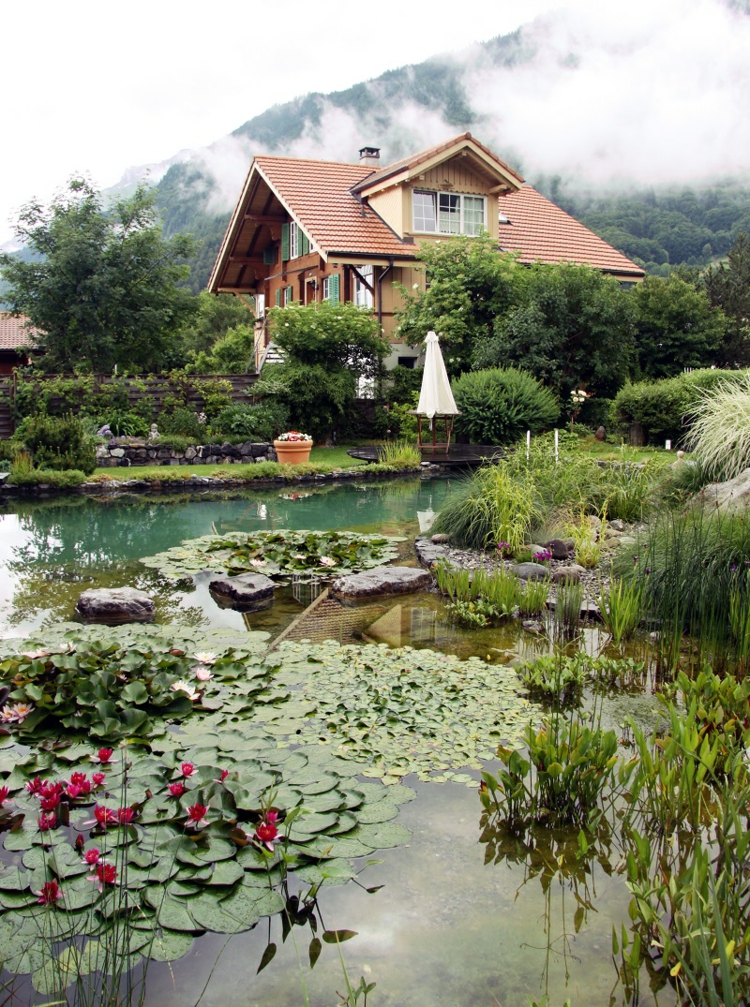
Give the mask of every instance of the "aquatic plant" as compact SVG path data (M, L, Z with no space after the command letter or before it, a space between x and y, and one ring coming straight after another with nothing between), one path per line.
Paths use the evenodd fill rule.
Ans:
M420 468L422 457L419 447L405 440L387 441L378 448L378 463L391 466L395 469L403 469Z
M560 706L580 701L582 689L587 677L587 656L578 654L571 658L559 652L551 655L544 655L532 661L525 661L518 665L516 669L520 678L533 696L539 696Z
M546 607L550 584L549 577L537 581L527 580L524 584L518 603L519 613L523 616L537 616L543 613Z
M484 628L488 626L496 613L494 606L483 599L479 598L473 601L458 599L446 605L446 610L460 623L466 626L476 628Z
M528 726L524 736L528 754L526 759L515 749L500 746L497 753L504 766L496 776L486 771L482 773L483 785L480 796L484 809L496 811L510 828L526 827L530 822L543 822L551 826L572 825L587 827L597 822L600 818L607 788L612 781L618 758L616 733L583 724L576 714L567 718L558 714L544 719L540 731Z
M558 584L557 595L554 613L554 625L556 633L562 637L570 637L575 635L578 630L584 598L584 586L580 582L565 584Z
M601 592L598 601L601 619L616 646L620 647L622 641L631 638L641 622L643 606L643 586L637 581L625 582L621 579L613 579L607 590Z
M400 538L338 531L275 530L221 535L208 535L182 542L179 546L140 560L145 566L157 569L164 576L173 579L189 577L204 570L233 574L248 572L262 573L272 578L286 574L307 574L330 578L350 572L368 569L388 563L397 556Z

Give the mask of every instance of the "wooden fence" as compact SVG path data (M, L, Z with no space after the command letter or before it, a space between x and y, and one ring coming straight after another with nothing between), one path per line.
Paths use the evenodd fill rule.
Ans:
M166 396L177 396L185 401L186 406L200 412L205 404L204 393L208 386L223 382L232 386L226 392L234 404L250 403L249 393L258 379L257 375L213 375L190 375L183 379L164 376L147 375L130 378L120 378L109 375L93 375L93 387L101 388L114 383L126 393L131 408L144 398L153 399L155 416L162 410ZM45 383L62 379L77 380L75 375L42 375L31 378L23 376L19 378L15 372L11 375L0 376L0 439L6 440L11 437L15 429L17 412L17 400L19 385L32 382L42 394ZM47 408L52 412L63 411L64 400L61 396L52 394ZM87 391L82 386L79 398L82 404ZM73 412L78 411L73 403Z

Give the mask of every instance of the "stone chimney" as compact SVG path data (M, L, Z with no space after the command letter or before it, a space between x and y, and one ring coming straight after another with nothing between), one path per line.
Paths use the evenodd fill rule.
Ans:
M380 149L370 146L365 146L359 150L359 163L370 166L375 168L379 167L380 159Z

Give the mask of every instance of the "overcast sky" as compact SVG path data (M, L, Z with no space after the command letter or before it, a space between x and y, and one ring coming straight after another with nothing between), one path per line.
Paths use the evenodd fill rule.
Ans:
M165 160L185 148L205 147L272 105L311 91L334 91L437 53L465 49L459 57L472 106L485 117L482 137L530 171L557 171L603 183L619 174L641 182L698 178L750 170L750 18L729 10L730 0L631 0L626 7L596 0L475 0L469 5L419 5L383 0L376 6L315 4L298 0L263 4L226 0L213 4L155 0L121 3L6 0L0 7L2 53L2 154L0 164L0 243L11 236L10 220L32 196L45 200L74 172L87 172L101 188L116 184L128 167ZM471 44L529 24L538 56L534 62L512 70L486 68ZM323 156L354 157L367 123L343 121L340 115L327 124ZM435 143L453 128L416 106L401 113L413 137ZM227 206L232 205L245 165L245 150L228 171Z
M7 0L0 7L0 36L3 40L2 71L2 155L0 159L0 242L10 237L9 218L34 195L45 200L74 172L85 171L103 188L116 182L128 166L164 160L181 149L205 146L272 105L308 92L341 89L395 67L515 29L524 20L554 5L545 0L525 0L522 7L507 0L476 0L458 17L454 6L432 7L427 17L424 6L385 0L374 9L358 4L344 6L287 0L283 3L229 0L211 4L168 0L131 0L127 3L39 0L35 3Z

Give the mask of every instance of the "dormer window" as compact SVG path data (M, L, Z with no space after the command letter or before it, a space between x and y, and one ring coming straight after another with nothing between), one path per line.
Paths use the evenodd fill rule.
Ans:
M414 190L413 195L413 231L420 233L453 235L457 234L478 235L486 229L486 197L455 193Z

